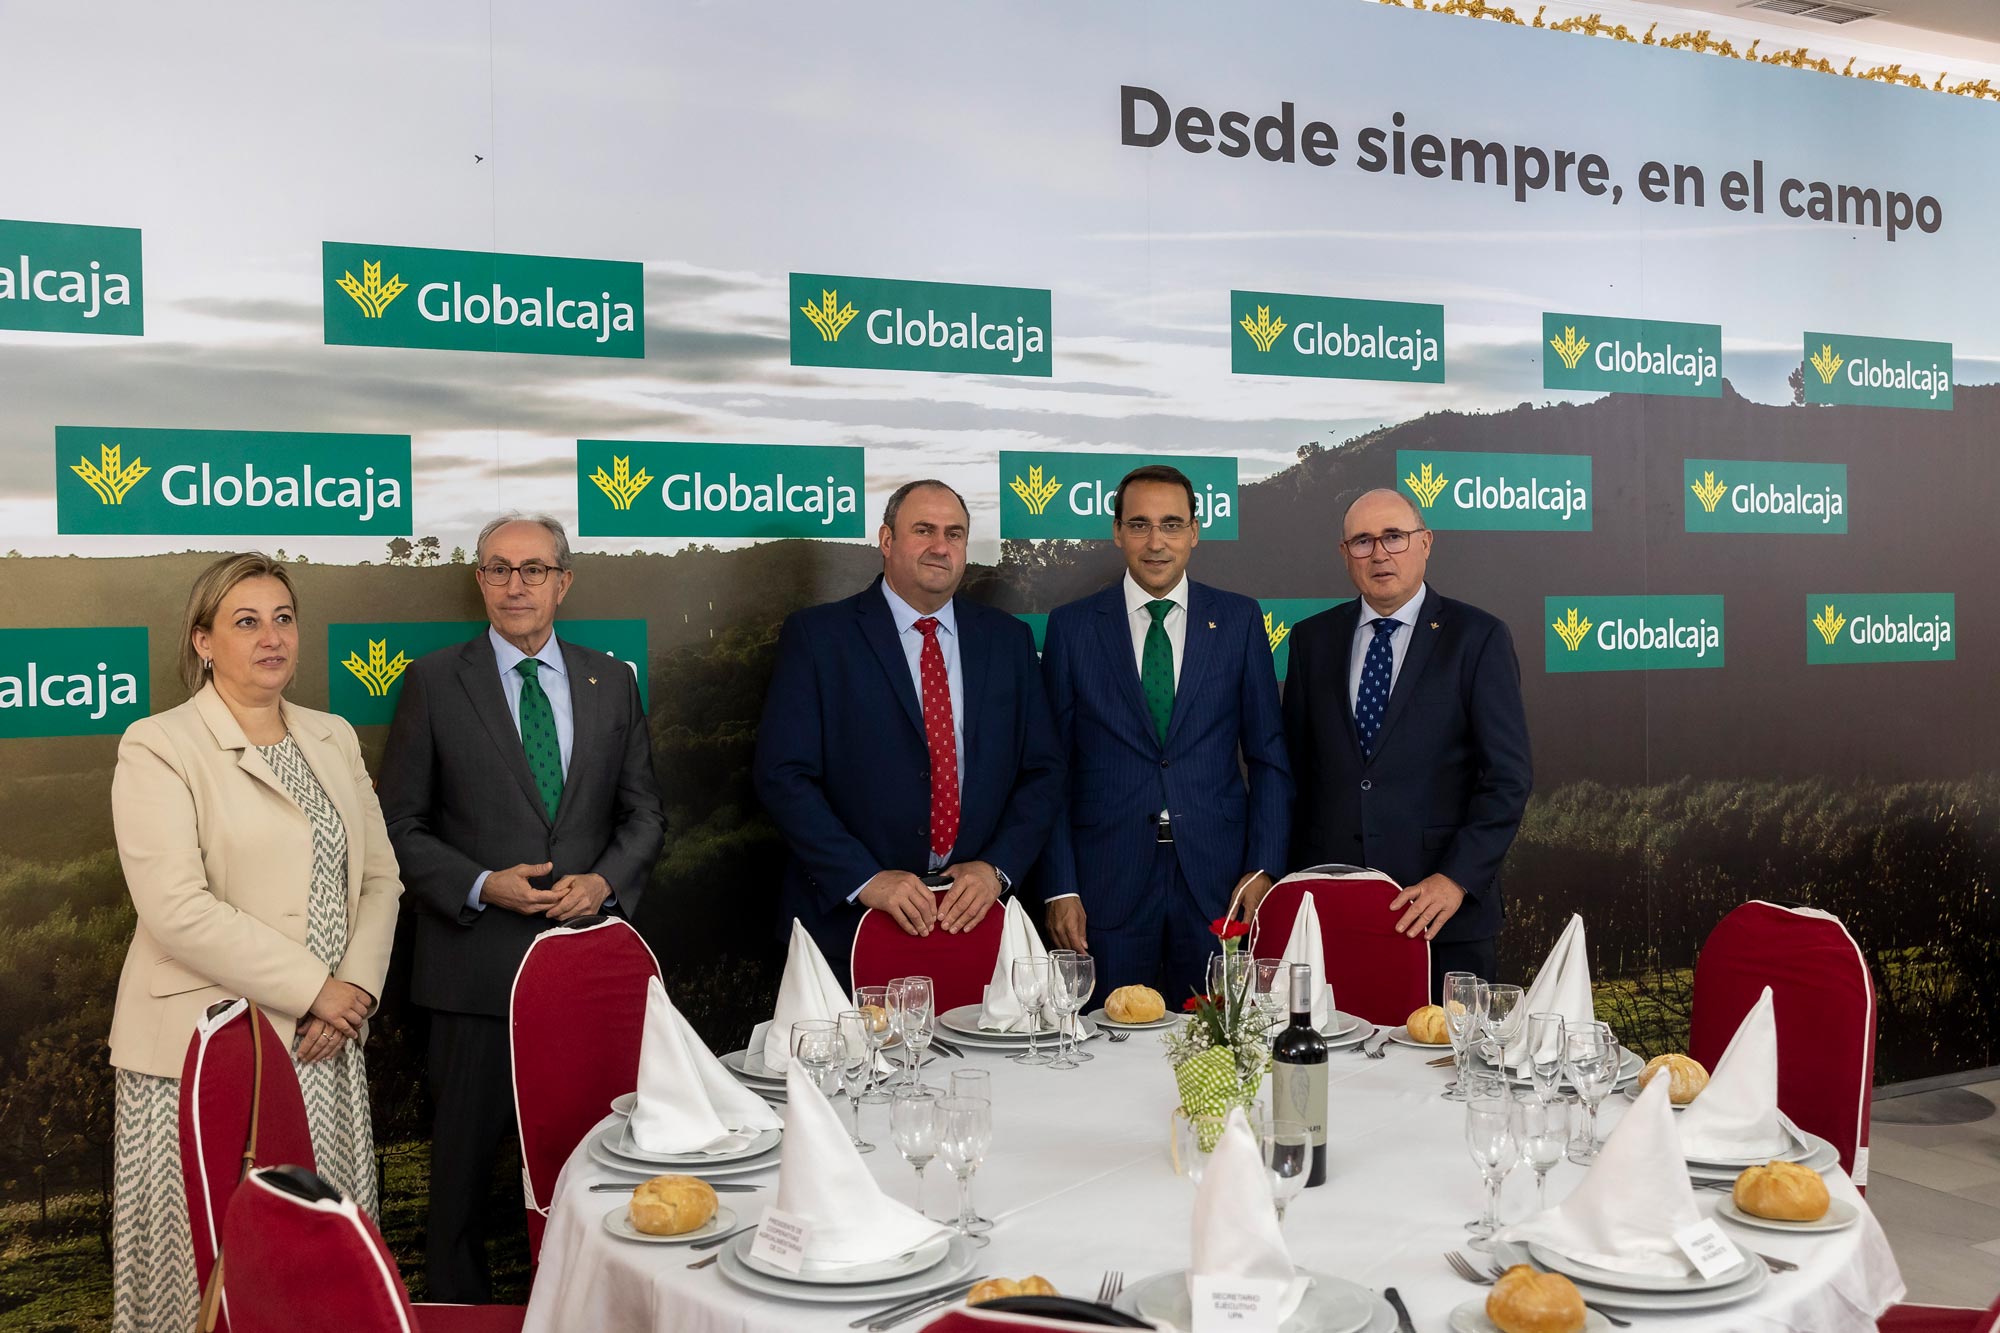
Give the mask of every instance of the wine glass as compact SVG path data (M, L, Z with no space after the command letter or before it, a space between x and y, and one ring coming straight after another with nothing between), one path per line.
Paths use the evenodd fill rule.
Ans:
M916 1209L923 1215L923 1171L937 1153L937 1104L939 1099L931 1089L920 1086L894 1088L890 1101L890 1121L892 1142L898 1151L914 1168L917 1182Z
M1069 1011L1070 1043L1070 1059L1079 1064L1095 1060L1093 1053L1080 1049L1080 1014L1086 1008L1096 989L1097 977L1094 958L1086 953L1076 953L1067 965L1066 983L1074 992L1075 1000Z
M856 1008L870 1018L868 1034L871 1049L867 1085L860 1099L866 1104L885 1104L890 1098L881 1090L879 1074L880 1062L879 1052L895 1039L895 1031L890 1019L887 985L858 987L854 993Z
M1010 973L1013 992L1024 1013L1028 1036L1028 1049L1008 1057L1012 1061L1024 1065L1052 1064L1052 1058L1037 1051L1037 1035L1042 1022L1041 1006L1049 991L1050 961L1044 956L1016 958L1012 961Z
M953 1098L974 1098L992 1102L992 1078L990 1070L975 1068L955 1068L950 1075L948 1095ZM974 1234L984 1234L992 1229L994 1222L982 1216L975 1216L970 1223Z
M1511 1072L1506 1066L1506 1051L1521 1034L1527 1016L1522 1004L1524 997L1523 987L1511 984L1491 984L1485 986L1486 1002L1480 1015L1481 1033L1479 1054L1504 1075Z
M1531 1065L1531 1076L1535 1093L1543 1102L1552 1102L1559 1096L1562 1071L1562 1014L1538 1011L1529 1015L1527 1027L1528 1035L1527 1052Z
M839 1070L844 1054L844 1044L837 1025L833 1020L801 1020L793 1024L791 1030L792 1055L806 1071L813 1084L830 1099L839 1087Z
M1467 1100L1466 1107L1466 1141L1472 1158L1479 1167L1486 1187L1487 1199L1484 1215L1477 1223L1469 1226L1475 1237L1469 1244L1474 1250L1489 1251L1493 1248L1493 1235L1499 1229L1498 1210L1501 1185L1520 1155L1519 1132L1520 1124L1519 1103L1504 1091L1496 1095L1483 1088Z
M866 1153L875 1151L875 1145L862 1139L859 1133L859 1110L871 1067L874 1051L870 1039L870 1016L858 1010L847 1010L836 1016L842 1048L841 1069L850 1106L853 1127L851 1144L857 1152Z
M1288 1016L1289 997L1287 991L1288 975L1287 966L1283 958L1257 958L1252 963L1254 1004L1261 1016L1267 1031L1278 1027Z
M1253 976L1252 959L1242 952L1227 951L1210 955L1208 959L1208 993L1226 1014L1232 1001L1242 998L1247 990Z
M1251 1126L1258 1136L1264 1163L1271 1174L1274 1200L1278 1221L1282 1225L1287 1204L1302 1191L1312 1167L1312 1138L1310 1130L1297 1122L1260 1116Z
M1476 975L1469 972L1450 972L1443 977L1442 999L1448 1035L1453 1049L1456 1078L1443 1095L1449 1100L1465 1102L1467 1095L1467 1052L1479 1029L1480 1003L1485 994Z
M991 1102L985 1099L948 1097L938 1100L937 1107L939 1120L938 1143L939 1154L958 1180L960 1205L954 1229L973 1244L982 1246L988 1243L988 1237L974 1230L979 1218L971 1202L971 1179L991 1146L992 1130Z
M1583 1145L1570 1151L1570 1160L1586 1166L1594 1161L1598 1152L1597 1118L1600 1105L1616 1080L1619 1064L1619 1047L1608 1025L1600 1022L1564 1022L1563 1029L1563 1069L1586 1109L1586 1129Z
M1533 1168L1536 1174L1539 1212L1547 1209L1546 1174L1564 1157L1568 1135L1568 1109L1562 1102L1543 1099L1538 1090L1516 1093L1520 1120L1520 1144L1523 1163Z
M892 1024L904 1050L904 1071L903 1086L924 1086L917 1071L935 1028L935 1004L932 980L927 976L911 976L893 980L889 987L890 1009Z
M1055 1058L1049 1066L1053 1069L1076 1069L1082 1063L1075 1050L1075 1040L1071 1033L1071 1025L1089 993L1089 988L1079 990L1079 973L1082 962L1088 957L1071 950L1051 950L1048 956L1050 967L1049 999L1057 1014L1057 1049ZM1091 979L1094 986L1094 967Z

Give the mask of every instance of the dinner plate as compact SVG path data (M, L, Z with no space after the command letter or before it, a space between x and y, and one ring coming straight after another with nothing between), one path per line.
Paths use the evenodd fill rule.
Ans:
M1432 1043L1419 1041L1410 1036L1406 1025L1399 1025L1388 1030L1389 1040L1399 1044L1434 1051L1449 1051L1450 1042Z
M1839 1153L1832 1143L1808 1131L1799 1130L1798 1134L1810 1145L1811 1151L1798 1161L1799 1165L1822 1174L1838 1167ZM1688 1169L1691 1179L1698 1181L1734 1181L1743 1168L1688 1162Z
M955 1032L949 1038L954 1046L985 1051L1023 1052L1028 1048L1025 1037L1012 1034L986 1033L970 1034ZM1079 1041L1086 1041L1101 1035L1101 1029L1088 1019L1080 1017L1077 1027ZM1051 1032L1037 1036L1038 1046L1045 1051L1053 1051L1055 1034Z
M1643 1070L1645 1062L1637 1053L1620 1047L1620 1068L1613 1087L1620 1088L1635 1078ZM1515 1072L1511 1066L1505 1070L1508 1083L1520 1087L1532 1086L1532 1077ZM1468 1063L1477 1072L1490 1074L1496 1067L1474 1054ZM1573 1086L1565 1075L1560 1081L1559 1087L1574 1090Z
M1622 1094L1627 1100L1636 1101L1644 1090L1635 1078L1633 1081L1624 1085L1622 1089ZM1671 1110L1676 1113L1681 1113L1688 1109L1688 1104L1680 1104L1670 1103Z
M1090 1012L1085 1016L1090 1020L1105 1027L1118 1030L1135 1031L1157 1030L1171 1027L1183 1021L1183 1015L1165 1014L1161 1018L1145 1023L1120 1022L1109 1018L1102 1006Z
M1450 1311L1448 1326L1452 1333L1502 1333L1485 1313L1485 1299L1474 1299ZM1587 1309L1584 1323L1582 1327L1583 1333L1606 1333L1612 1326L1603 1314L1595 1310Z
M1785 1121L1782 1125L1789 1145L1778 1154L1754 1154L1734 1157L1714 1156L1689 1156L1685 1159L1692 1166L1741 1169L1771 1161L1801 1162L1813 1154L1814 1145L1806 1141L1802 1131Z
M1724 1197L1717 1205L1716 1216L1744 1226L1783 1232L1817 1233L1843 1230L1855 1224L1860 1216L1858 1209L1843 1200L1831 1200L1828 1211L1822 1218L1811 1221L1796 1221L1766 1218L1749 1213L1736 1206L1731 1197Z
M1676 1312L1709 1309L1737 1303L1756 1295L1770 1279L1771 1271L1762 1261L1751 1263L1749 1273L1738 1282L1730 1285L1689 1292L1646 1292L1600 1286L1585 1282L1576 1283L1582 1297L1589 1303L1627 1310L1662 1312Z
M614 1114L624 1117L630 1116L636 1104L636 1092L627 1092L613 1099L609 1107Z
M1598 1287L1639 1292L1680 1294L1709 1291L1737 1283L1747 1277L1749 1268L1763 1266L1754 1256L1737 1247L1738 1263L1713 1277L1703 1277L1699 1273L1674 1276L1628 1273L1605 1268L1572 1258L1538 1242L1531 1242L1526 1246L1531 1260L1537 1266Z
M949 1232L941 1232L911 1250L887 1260L855 1264L827 1264L808 1261L800 1273L792 1274L751 1253L757 1233L748 1231L731 1243L749 1270L772 1278L815 1286L842 1286L893 1281L930 1271L946 1258L953 1238Z
M736 1243L726 1244L719 1249L718 1271L724 1280L746 1291L776 1299L817 1304L890 1304L966 1277L974 1267L976 1249L962 1237L952 1237L945 1260L930 1269L895 1280L844 1285L826 1285L772 1277L750 1268L738 1255Z
M751 1142L741 1148L722 1152L693 1152L667 1153L648 1150L634 1141L631 1124L628 1119L614 1126L607 1126L606 1146L615 1156L641 1163L672 1167L726 1164L762 1155L777 1147L782 1137L782 1129L772 1128L759 1131Z
M938 1015L938 1023L952 1033L1025 1043L1031 1035L1038 1039L1056 1036L1056 1030L1053 1026L1038 1029L1032 1034L1024 1030L1005 1032L983 1029L979 1025L982 1005L962 1005Z
M623 1176L648 1179L661 1174L681 1174L707 1178L717 1178L745 1174L776 1167L782 1153L775 1149L757 1157L723 1163L680 1166L668 1173L659 1165L619 1156L609 1146L607 1135L614 1126L586 1140L586 1153L589 1160L598 1166Z
M1298 1273L1312 1280L1295 1313L1279 1325L1279 1333L1389 1333L1397 1327L1396 1313L1386 1300L1353 1282L1300 1269ZM1192 1301L1188 1275L1184 1269L1155 1274L1127 1288L1113 1303L1116 1309L1183 1329L1192 1327Z
M1321 1036L1328 1038L1340 1037L1352 1032L1364 1023L1358 1016L1335 1009L1330 1012L1327 1023L1319 1029Z
M1325 1038L1325 1043L1328 1051L1349 1049L1373 1037L1380 1030L1374 1025L1363 1023L1357 1027L1348 1031L1343 1035Z
M685 1244L722 1234L735 1226L737 1218L733 1211L725 1206L719 1206L714 1216L702 1226L686 1233L675 1235L657 1235L640 1231L631 1223L628 1204L621 1204L604 1215L603 1224L606 1231L618 1238L643 1243L670 1245Z

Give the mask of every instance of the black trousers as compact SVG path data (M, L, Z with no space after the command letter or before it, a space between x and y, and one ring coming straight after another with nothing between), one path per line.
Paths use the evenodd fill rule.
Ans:
M428 1080L434 1104L426 1246L427 1299L435 1302L479 1304L492 1300L486 1219L494 1215L488 1195L498 1150L516 1131L508 1021L501 1017L432 1011L428 1055ZM524 1206L516 1192L511 1191L496 1206L518 1210Z
M1442 1004L1442 979L1448 971L1468 971L1489 982L1499 980L1495 975L1497 964L1497 939L1492 936L1482 939L1449 942L1432 941L1430 954L1431 968L1430 986L1432 1003Z

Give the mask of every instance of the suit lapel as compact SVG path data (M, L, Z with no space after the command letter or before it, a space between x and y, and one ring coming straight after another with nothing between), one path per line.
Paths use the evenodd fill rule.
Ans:
M1213 597L1209 589L1190 580L1183 648L1183 658L1166 740L1171 743L1193 706L1188 701L1198 696L1217 653L1219 632L1215 627Z
M590 771L585 765L596 762L595 751L604 743L601 731L601 692L608 682L591 674L595 669L574 646L558 639L564 659L566 682L570 693L572 716L571 754L565 777L564 798L558 803L557 822L570 810L571 776Z
M251 744L232 714L211 685L205 685L195 697L196 710L221 749L236 751L238 765L240 769L291 803L290 797L255 746Z
M881 589L880 577L856 600L856 608L862 635L887 676L891 690L903 707L904 713L920 737L925 735L921 712L906 657L899 642L894 619ZM961 643L961 667L965 658L964 647Z
M1414 691L1436 644L1438 626L1442 623L1439 596L1428 588L1415 624L1411 629L1412 638L1394 685L1375 741L1374 754L1382 753L1386 739Z
M1101 644L1111 674L1119 683L1119 691L1131 706L1134 717L1146 738L1158 745L1158 734L1145 701L1133 649L1122 579L1098 595L1097 620Z
M964 765L967 772L971 771L974 749L976 721L985 710L979 707L991 676L989 654L996 636L970 633L969 626L976 622L977 612L967 615L968 604L954 602L954 618L958 639L958 652L962 677L962 716L959 720L965 752Z
M1346 735L1357 757L1362 753L1354 713L1350 679L1355 636L1365 604L1358 596L1337 607L1332 637L1339 650L1322 668L1326 681L1341 703L1341 714L1345 722Z
M538 818L546 824L551 822L528 765L523 745L511 714L499 679L497 661L487 635L483 633L462 650L459 677L477 717Z

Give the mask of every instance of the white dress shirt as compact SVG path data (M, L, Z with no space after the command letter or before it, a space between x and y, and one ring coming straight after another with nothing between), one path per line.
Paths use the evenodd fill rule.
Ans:
M1392 695L1412 640L1427 590L1427 584L1420 584L1411 597L1388 617L1401 623L1403 627L1390 633L1392 658L1390 689ZM1357 705L1366 655L1369 647L1377 632L1374 622L1380 617L1363 599L1359 605L1359 616L1350 651L1349 698L1351 713Z
M1128 569L1122 583L1134 655L1135 669L1143 672L1144 644L1153 621L1147 605L1156 599L1142 588ZM1184 573L1176 586L1165 595L1175 605L1167 612L1162 621L1171 649L1174 684L1178 688L1182 668L1187 629L1188 581Z
M564 659L556 636L552 631L541 648L533 657L541 664L536 675L550 704L558 740L561 766L566 780L572 752L574 735L573 706ZM493 648L501 685L517 735L521 729L520 704L524 680L517 666L529 657L489 625L488 637ZM469 907L483 911L486 906L482 897L483 886L492 871L487 869L477 876L467 898Z

